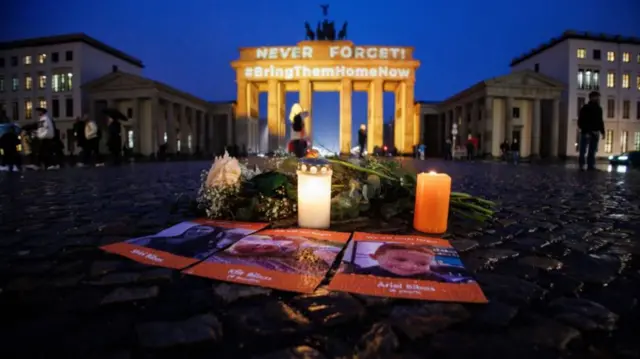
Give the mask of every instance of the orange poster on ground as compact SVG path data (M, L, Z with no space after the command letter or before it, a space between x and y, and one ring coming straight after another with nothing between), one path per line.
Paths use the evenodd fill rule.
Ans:
M141 263L176 269L183 269L200 261L214 253L231 245L242 238L268 226L266 223L255 223L198 219L193 221L183 222L162 231L154 235L136 238L123 242L111 244L101 247L104 251L121 255Z
M305 229L274 229L261 231L240 240L230 247L209 257L202 262L183 271L183 273L226 281L303 293L312 293L325 276L350 238L350 233Z
M486 303L488 302L478 284L465 269L455 249L446 240L420 236L410 236L375 234L356 232L345 251L341 265L328 287L331 290L343 291L368 295L425 300L455 302Z

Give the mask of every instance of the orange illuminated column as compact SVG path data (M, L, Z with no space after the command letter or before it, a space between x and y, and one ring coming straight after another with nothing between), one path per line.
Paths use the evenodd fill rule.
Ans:
M427 233L444 233L447 229L451 190L451 177L445 174L439 174L435 172L417 174L416 194L414 216L414 228L419 231Z

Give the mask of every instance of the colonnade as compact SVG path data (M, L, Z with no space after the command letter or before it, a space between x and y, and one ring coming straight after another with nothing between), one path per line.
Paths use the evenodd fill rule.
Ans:
M305 109L311 110L305 121L305 131L307 136L313 138L313 111L312 96L314 90L340 92L339 147L341 153L350 153L352 146L352 97L354 91L366 91L368 95L367 142L367 151L371 153L376 146L383 147L383 91L395 92L394 144L400 153L412 153L414 145L419 142L420 122L414 115L414 79L387 81L382 79L358 80L347 78L332 81L305 79L290 81L271 79L261 82L249 81L240 75L244 72L239 68L237 82L236 135L236 144L246 144L249 149L259 148L258 122L259 114L259 92L267 92L268 96L267 124L269 134L268 139L268 150L273 151L286 146L286 128L290 109L286 108L286 91L299 91L299 104ZM317 82L323 84L321 89L314 88Z
M519 98L508 96L485 96L444 106L442 117L445 124L445 131L444 138L450 138L453 122L458 124L457 145L464 145L469 134L480 139L480 153L489 153L493 156L501 156L500 144L506 140L512 142L514 130L520 133L520 151L522 156L535 156L545 155L554 157L558 156L560 133L560 103L559 98L552 98L528 97ZM549 133L548 138L543 139L540 134ZM550 118L548 121L543 121L543 117ZM514 108L518 109L514 114Z

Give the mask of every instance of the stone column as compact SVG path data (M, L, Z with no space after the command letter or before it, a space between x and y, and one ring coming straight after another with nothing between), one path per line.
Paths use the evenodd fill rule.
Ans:
M513 130L514 126L513 109L513 105L514 101L512 97L507 97L505 101L505 133L502 140L509 140L510 144L513 140Z
M159 145L164 143L164 117L161 113L160 104L160 99L157 95L151 98L149 120L152 125L152 154L157 154L159 147Z
M188 136L189 132L186 114L186 107L182 104L178 104L179 112L179 135L178 140L180 145L176 149L182 154L188 154Z
M382 147L383 143L383 81L380 79L376 79L369 82L368 95L368 106L367 141L367 152L372 154L374 147Z
M460 110L460 144L462 147L465 143L466 145L467 137L469 132L468 111L468 105L467 103L463 103Z
M541 100L536 98L532 101L533 111L532 127L531 131L532 135L531 150L531 157L538 157L540 154L541 127Z
M277 80L269 80L268 85L268 113L267 117L269 137L268 144L268 151L275 151L281 146L285 139L283 134L286 134L285 119L286 118L285 111L285 93L283 84Z
M559 99L553 99L553 111L551 127L551 136L550 157L558 157L559 139L559 132L560 110L560 103Z
M132 128L134 135L133 148L131 148L133 153L140 153L141 145L141 130L140 107L139 102L141 101L137 98L132 98L131 103L132 115L130 121L133 121L133 125Z
M197 129L196 133L197 137L197 147L201 154L207 152L206 143L206 133L205 124L202 111L195 110L195 120L197 124Z
M406 80L399 84L395 92L396 98L396 105L394 131L394 144L400 153L406 154L413 152L414 140L414 110L414 82Z
M413 145L417 145L423 143L424 139L423 133L423 129L426 128L426 124L427 123L423 124L423 117L422 117L420 104L415 104L412 106L413 110L413 117L412 115L413 121Z
M175 154L177 151L177 130L176 123L175 104L171 102L167 102L166 107L166 114L167 112L166 121L166 125L167 141L166 139L167 154ZM163 135L163 143L164 141L164 133Z
M474 137L477 137L479 133L480 121L480 116L479 105L478 100L474 100L472 103L471 110L471 124L472 124L470 132Z
M342 154L349 154L352 147L352 97L353 87L352 80L347 78L341 79L340 96L340 122L339 127L340 131L339 136L339 152Z
M216 150L216 146L220 144L215 142L214 118L213 118L212 114L207 113L205 116L206 127L207 135L207 153L210 154L214 154Z
M312 138L312 125L313 127L312 118L312 94L313 96L312 84L309 79L300 79L299 82L299 103L303 109L309 112L309 116L304 120L304 126L305 132L307 137Z
M445 131L444 135L445 141L446 143L446 139L451 139L451 133L453 122L453 115L451 111L452 110L446 110L444 114L445 118Z
M485 131L485 137L491 137L486 140L490 140L491 148L491 155L494 157L500 157L501 153L500 146L503 141L504 125L501 116L494 116L493 109L494 98L489 96L485 97L485 116L487 124L491 129L491 136L487 136Z
M144 156L151 156L154 152L153 148L155 140L155 134L152 121L149 115L148 111L144 111L144 99L139 98L136 101L134 112L135 110L136 121L138 121L138 142L139 146L136 150L136 152Z

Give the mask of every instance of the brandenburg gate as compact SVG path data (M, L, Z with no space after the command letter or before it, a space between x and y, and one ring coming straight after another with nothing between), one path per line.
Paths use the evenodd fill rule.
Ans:
M231 63L236 72L237 92L236 123L236 145L246 145L250 151L258 149L259 92L268 92L268 127L269 137L268 150L272 151L286 146L286 128L289 124L287 109L285 104L286 92L299 92L299 104L311 114L305 121L305 130L308 137L313 135L313 112L312 95L314 91L340 93L340 105L339 144L341 153L350 153L352 146L352 95L354 91L368 92L367 151L372 154L374 146L383 146L383 92L395 92L394 144L400 153L411 153L414 145L419 142L420 122L415 114L414 97L415 73L420 64L413 56L413 48L392 46L358 46L347 40L300 41L296 46L241 48L239 59Z

